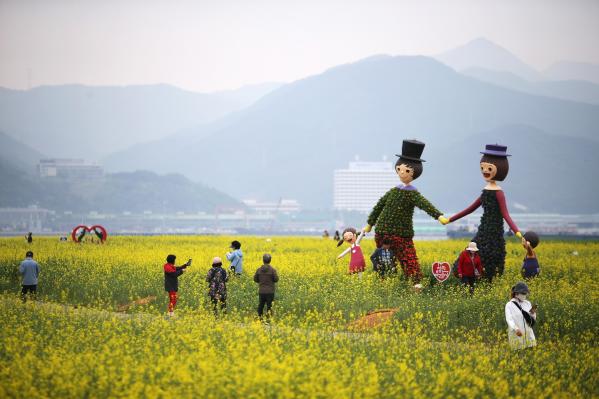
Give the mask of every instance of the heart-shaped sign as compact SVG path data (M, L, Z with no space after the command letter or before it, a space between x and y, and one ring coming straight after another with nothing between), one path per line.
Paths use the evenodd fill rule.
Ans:
M103 226L99 225L95 225L90 227L83 225L79 225L72 230L71 237L73 241L79 243L82 241L86 234L91 233L99 239L101 243L105 242L107 237L107 231Z
M451 265L447 262L434 262L432 265L432 273L435 278L440 282L444 282L445 281L449 278L451 270Z

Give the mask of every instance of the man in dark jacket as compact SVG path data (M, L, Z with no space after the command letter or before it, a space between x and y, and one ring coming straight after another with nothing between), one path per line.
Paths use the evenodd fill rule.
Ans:
M169 294L169 304L168 308L169 316L174 316L174 309L176 305L178 296L178 277L184 272L187 267L191 265L191 258L188 262L181 266L175 266L176 256L171 254L167 256L167 263L163 265L164 270L165 282L165 289Z
M267 310L267 318L272 314L272 303L274 299L275 289L275 283L279 281L279 278L276 270L270 265L271 259L271 254L263 254L263 265L255 271L254 281L259 284L259 298L258 315L262 321L264 307L266 304Z

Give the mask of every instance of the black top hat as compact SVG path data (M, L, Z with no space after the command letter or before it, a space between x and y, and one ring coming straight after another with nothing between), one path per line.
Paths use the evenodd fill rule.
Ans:
M415 140L403 140L402 149L402 154L400 155L395 154L402 159L421 162L425 162L426 161L420 158L423 152L425 145L425 143Z

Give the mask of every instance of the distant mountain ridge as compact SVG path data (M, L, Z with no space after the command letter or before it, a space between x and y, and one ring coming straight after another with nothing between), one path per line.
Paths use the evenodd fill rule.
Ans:
M36 166L44 155L0 132L0 207L25 207L36 205L57 211L88 212L92 211L105 212L135 212L152 211L157 213L166 212L195 212L202 211L211 212L215 209L223 207L243 209L244 205L230 196L200 183L193 182L180 174L159 175L148 171L137 171L125 173L106 174L103 179L87 181L68 181L61 179L40 179Z
M147 85L116 87L97 87L78 85L44 86L25 91L0 88L0 131L8 132L15 138L40 152L56 157L96 159L139 142L163 138L181 129L207 123L247 106L279 85L274 83L265 85L257 85L229 91L210 94L195 93L167 85Z
M182 171L193 179L201 180L237 197L276 198L281 196L298 199L306 206L312 208L329 208L332 202L332 174L334 169L344 167L357 153L364 159L379 159L383 155L391 156L401 150L401 139L417 137L428 144L425 155L434 148L445 149L449 155L455 144L481 133L516 125L529 126L547 136L552 142L557 135L567 136L581 145L591 147L599 141L599 106L532 95L486 83L463 75L433 59L421 56L405 57L385 57L339 66L323 73L288 84L267 95L251 106L214 124L187 130L164 140L134 146L128 150L116 153L104 160L109 170L130 170L134 168L150 168L162 172ZM549 198L544 199L543 209L552 209L560 204ZM438 176L428 182L441 185L448 177ZM178 163L164 161L178 158Z
M533 81L529 81L519 77L509 72L495 71L489 70L482 68L469 68L461 71L461 73L489 83L531 94L587 103L592 104L599 104L599 85L587 81L575 80L565 80L551 81L547 80Z
M509 72L524 79L533 81L543 79L543 75L539 72L529 66L506 49L484 38L477 38L463 45L451 50L445 52L434 57L445 64L450 66L458 71L471 68L482 68L497 71Z
M60 212L67 211L78 213L87 213L93 211L104 213L119 213L127 211L137 213L148 211L157 213L194 212L213 212L217 209L224 208L243 209L244 205L230 196L198 183L194 183L180 174L160 175L146 171L111 174L107 174L104 179L89 181L70 182L62 180L43 180L31 175L27 175L0 157L0 207L26 207L34 205Z
M44 157L44 155L30 147L22 143L5 133L0 131L0 160L4 161L5 165L9 165L26 174L34 174L37 165L40 159Z
M599 84L599 65L582 62L561 61L554 64L544 71L544 75L549 78L555 80L583 80Z

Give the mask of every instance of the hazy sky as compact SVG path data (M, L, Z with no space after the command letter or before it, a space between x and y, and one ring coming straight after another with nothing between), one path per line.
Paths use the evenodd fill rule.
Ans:
M290 81L320 72L329 67L379 53L432 55L452 48L478 37L485 37L506 48L533 67L543 69L558 60L586 61L599 64L599 0L415 0L411 1L263 0L165 1L88 0L58 1L0 0L0 86L18 88L48 84L79 83L94 85L114 85L166 83L197 91L211 91L267 81Z

